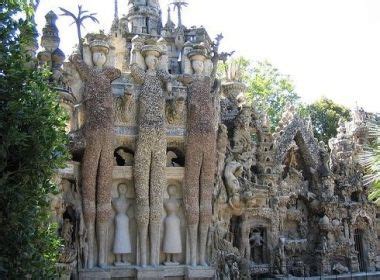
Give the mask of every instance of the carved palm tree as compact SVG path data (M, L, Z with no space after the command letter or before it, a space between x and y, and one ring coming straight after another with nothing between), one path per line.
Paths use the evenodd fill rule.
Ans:
M74 20L72 24L75 24L77 29L78 43L79 48L81 56L83 57L83 44L81 32L81 27L84 27L83 22L88 19L89 19L96 23L99 23L98 19L95 17L96 13L90 13L86 10L82 10L82 6L78 4L78 14L77 16L72 13L69 11L63 8L58 8L64 13L60 15L63 16L68 16L72 18Z

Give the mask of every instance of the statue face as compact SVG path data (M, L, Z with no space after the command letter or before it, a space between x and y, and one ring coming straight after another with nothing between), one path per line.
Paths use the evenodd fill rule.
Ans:
M192 62L192 66L194 70L195 73L198 74L202 74L204 69L204 62L200 60L193 60Z
M98 67L102 67L106 62L107 59L105 54L102 52L96 51L95 53L94 51L92 57L94 65Z
M124 196L126 194L127 190L127 186L124 184L120 184L118 187L119 194L120 196Z
M155 70L157 66L158 62L158 59L153 55L147 55L145 59L145 62L149 70Z
M169 195L170 196L174 196L176 193L176 186L172 185L169 185L167 190Z

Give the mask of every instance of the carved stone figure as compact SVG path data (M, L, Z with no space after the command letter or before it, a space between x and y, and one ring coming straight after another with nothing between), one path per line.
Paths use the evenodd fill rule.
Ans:
M126 258L128 253L131 253L131 245L129 229L129 219L127 213L126 213L130 205L126 198L127 186L124 184L119 184L118 189L119 196L120 197L113 199L112 203L116 212L115 219L115 235L114 239L113 252L116 258L115 263L116 266L123 265L129 265Z
M199 48L189 52L189 57L192 62L192 66L195 74L191 76L187 75L179 77L180 81L188 86L188 108L187 129L185 167L184 192L184 201L186 213L190 244L190 253L191 265L195 266L197 262L198 230L199 224L199 261L201 265L207 265L206 260L206 245L208 230L212 217L212 208L211 204L212 198L215 172L216 150L216 134L214 121L216 112L212 87L214 83L214 74L207 76L203 74L206 57L205 49ZM217 58L215 55L214 60L214 68L216 70Z
M167 215L164 221L164 232L163 251L166 255L166 260L165 265L176 265L179 263L174 261L174 255L182 252L181 234L181 230L180 226L181 224L180 220L178 216L179 204L176 198L174 197L175 193L176 187L171 184L168 189L169 198L164 204Z
M165 120L165 96L162 88L164 83L166 83L168 91L171 91L169 74L157 69L158 63L158 59L161 54L160 49L153 45L146 45L141 49L142 54L145 58L147 68L146 72L136 64L131 64L131 73L136 83L143 85L139 94L138 135L136 146L134 170L134 174L136 198L136 216L139 235L140 255L140 265L146 266L147 262L147 247L148 225L150 233L150 258L151 256L150 264L154 266L159 265L159 249L161 214L163 201L162 196L163 190L166 184L165 168L166 164L166 143Z
M82 162L82 181L83 203L84 218L86 225L89 245L88 260L87 266L91 269L94 265L95 261L94 251L95 247L95 223L98 242L98 262L99 266L106 266L107 253L106 250L107 246L108 226L111 215L111 191L112 179L113 157L113 97L111 87L111 82L120 76L120 71L114 68L103 67L107 60L106 56L109 50L105 35L99 34L90 41L90 45L94 67L90 67L81 59L79 55L74 55L70 57L70 61L74 65L85 85L84 97L82 101L84 105L86 121L84 127L84 134L86 142L86 146Z
M217 154L217 160L216 177L215 181L216 179L214 194L214 199L219 198L220 194L221 194L224 187L223 177L223 173L225 168L225 164L226 154L230 147L229 146L229 141L227 132L227 128L225 125L221 124L219 127L218 131L216 148Z
M68 247L72 246L72 240L73 226L69 219L65 219L62 228L62 232L61 234L64 241L66 247Z
M231 207L234 208L240 208L240 192L241 190L239 181L237 177L242 175L243 170L243 166L239 163L235 161L234 161L227 163L225 168L224 175L228 197L228 201Z

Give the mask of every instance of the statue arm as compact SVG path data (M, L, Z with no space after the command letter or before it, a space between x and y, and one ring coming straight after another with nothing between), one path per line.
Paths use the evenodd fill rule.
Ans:
M116 79L120 77L121 73L122 72L118 69L114 68L106 68L104 72L104 73L107 77L108 79L109 77L110 81L114 81Z
M86 63L82 60L78 54L73 54L75 55L71 55L69 59L70 61L75 67L79 74L83 80L87 80L88 78L90 69Z
M172 92L172 76L168 73L164 71L160 70L158 72L157 70L157 75L162 82L166 84L166 91L170 93Z
M179 75L177 78L177 80L181 82L185 85L187 85L191 83L193 79L192 79L191 75L187 74L182 74L184 75Z
M131 65L131 74L136 83L141 84L143 84L145 80L145 74L144 70L139 67L136 63L135 63Z

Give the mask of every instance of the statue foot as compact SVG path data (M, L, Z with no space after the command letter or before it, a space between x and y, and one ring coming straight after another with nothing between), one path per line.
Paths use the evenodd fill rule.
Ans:
M205 261L201 261L200 264L200 266L204 267L208 267L208 265Z
M108 265L104 263L99 263L99 267L102 269L107 269L108 267Z

